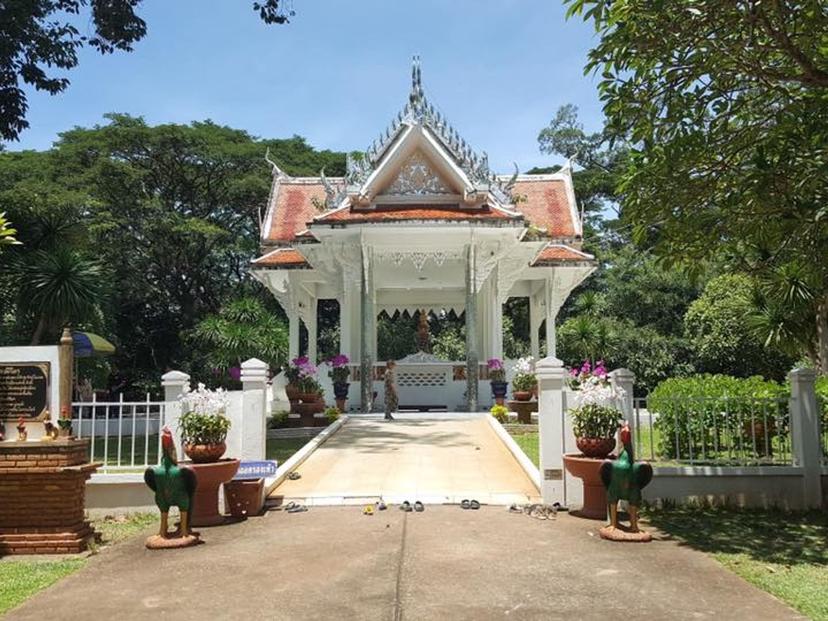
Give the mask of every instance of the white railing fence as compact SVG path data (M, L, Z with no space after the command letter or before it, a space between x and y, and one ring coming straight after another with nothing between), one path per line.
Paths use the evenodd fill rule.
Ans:
M102 463L101 473L139 471L151 465L157 465L160 461L160 431L166 422L167 403L163 401L153 401L148 393L144 401L126 401L121 393L118 401L100 402L94 396L91 402L73 402L72 407L72 432L77 438L90 438L90 461Z

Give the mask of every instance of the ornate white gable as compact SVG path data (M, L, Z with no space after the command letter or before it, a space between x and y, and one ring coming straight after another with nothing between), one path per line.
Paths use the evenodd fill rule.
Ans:
M397 196L410 195L419 196L438 195L449 195L457 193L442 177L433 167L424 154L420 151L414 151L402 164L398 172L391 182L380 194Z

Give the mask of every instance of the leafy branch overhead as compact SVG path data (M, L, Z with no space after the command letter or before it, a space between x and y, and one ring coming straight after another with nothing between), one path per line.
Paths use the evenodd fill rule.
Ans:
M78 66L80 50L88 46L105 55L117 51L131 52L135 43L143 39L147 32L147 24L136 12L144 0L34 0L26 2L0 2L0 125L0 138L10 141L17 139L22 131L28 127L26 116L29 103L22 85L26 84L53 95L64 91L69 85L68 78L56 75L54 70L68 70ZM268 0L253 3L253 8L266 24L285 24L294 13L291 0ZM91 28L91 35L81 34Z

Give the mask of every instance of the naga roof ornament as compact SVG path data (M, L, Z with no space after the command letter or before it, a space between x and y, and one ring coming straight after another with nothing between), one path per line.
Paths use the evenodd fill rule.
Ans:
M445 118L427 99L422 86L422 74L419 56L414 56L412 64L412 80L409 100L381 135L364 153L354 156L348 155L346 162L346 183L350 186L360 186L368 178L391 145L405 126L418 125L427 126L441 142L470 180L482 190L491 192L499 202L505 205L512 204L511 187L514 183L504 185L490 169L486 152L478 155Z

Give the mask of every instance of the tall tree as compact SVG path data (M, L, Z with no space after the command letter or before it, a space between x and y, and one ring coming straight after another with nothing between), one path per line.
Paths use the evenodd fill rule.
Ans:
M823 373L828 373L828 204L828 48L825 44L828 16L822 0L744 0L727 3L710 0L653 3L642 0L565 0L570 13L592 21L600 37L586 68L601 73L600 91L611 135L631 142L630 164L622 178L625 208L639 239L656 238L656 251L666 260L692 266L723 251L732 265L766 281L776 281L773 274L797 271L802 275L786 287L767 287L776 296L775 307L784 310L783 299L797 297L799 303L778 318L796 331L802 311L812 318L807 333L798 335Z
M78 66L80 50L88 46L104 54L120 51L132 51L133 45L144 37L147 31L146 24L136 12L143 0L19 0L0 3L0 125L0 137L6 140L16 140L22 130L29 126L25 118L28 106L24 83L54 95L65 90L69 84L68 78L50 74L54 68L68 70ZM265 23L286 23L293 13L291 0L267 0L253 3L253 8ZM81 35L81 31L91 27L92 36Z

